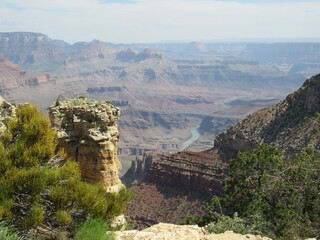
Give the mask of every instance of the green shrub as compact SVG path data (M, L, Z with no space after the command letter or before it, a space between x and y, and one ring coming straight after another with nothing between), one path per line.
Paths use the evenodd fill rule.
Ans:
M97 120L96 119L94 116L90 115L87 116L83 119L89 123L92 123Z
M91 239L98 240L114 240L115 238L114 233L110 232L110 228L106 221L100 218L90 218L81 226L75 235L75 239L78 240L93 240Z
M72 217L70 215L67 211L59 210L58 212L57 210L56 217L58 221L61 226L66 226L70 225L72 221Z
M25 229L29 229L35 227L36 227L42 224L44 219L44 211L42 206L38 204L36 204L30 209L29 213L25 219L24 218L23 227Z
M0 239L3 240L23 240L23 238L18 236L18 235L9 229L4 223L5 222L0 221Z
M283 153L273 147L262 144L259 148L247 153L239 153L238 158L230 161L229 176L225 183L226 198L230 209L239 213L241 217L246 218L255 215L260 215L269 225L268 233L274 238L294 239L296 235L302 238L313 237L319 235L320 223L319 212L320 197L319 193L320 171L320 156L314 153L309 149L299 157L288 159L284 157ZM295 231L295 235L291 234Z
M99 130L102 132L107 132L108 131L108 127L105 125L100 125Z
M239 218L237 213L235 213L233 217L217 214L217 222L208 224L205 228L209 233L224 233L224 232L229 230L240 234L246 234L251 233L251 227L247 225L243 219Z
M204 215L200 217L189 217L184 223L195 223L202 226L209 223L215 223L208 226L208 230L214 232L228 230L237 231L241 233L247 231L254 234L266 235L274 239L302 239L319 236L320 232L320 196L319 192L320 176L320 156L309 149L296 158L287 159L282 152L273 147L266 145L261 145L259 148L252 151L238 154L238 158L230 160L229 165L229 177L224 181L225 198L214 198L204 206ZM236 213L240 214L235 216L229 217Z
M24 230L35 227L43 223L55 224L57 220L62 225L69 225L72 219L72 214L74 214L80 219L84 219L89 216L100 217L106 219L111 219L115 216L123 213L125 209L125 204L130 198L130 194L124 189L118 194L106 193L104 187L98 184L90 184L81 180L81 174L78 163L71 160L66 160L62 153L55 155L55 151L57 143L57 138L56 134L49 126L49 122L41 113L39 109L30 105L24 105L18 107L17 118L6 120L7 131L0 137L0 217L6 221L14 225L17 229ZM55 159L61 159L56 164Z

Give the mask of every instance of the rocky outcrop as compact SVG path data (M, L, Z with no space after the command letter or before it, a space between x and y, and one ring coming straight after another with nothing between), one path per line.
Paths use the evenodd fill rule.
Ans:
M108 59L113 58L116 52L116 50L106 44L102 42L97 40L93 40L92 42L88 43L82 42L74 44L71 48L70 52L71 52L70 57L66 59L65 65L67 65L67 63L82 62L87 62L87 63L95 59Z
M6 126L5 125L2 121L8 118L10 118L15 117L16 113L16 107L8 102L6 101L0 96L0 135L6 130Z
M119 51L117 54L117 55L116 59L120 61L126 62L135 61L136 58L139 53L140 52L130 49L126 49Z
M162 223L160 223L149 228L145 229L141 231L134 230L130 231L121 231L115 232L116 238L118 240L180 240L271 240L270 238L252 235L245 235L237 234L231 231L227 231L221 234L208 234L204 229L199 227L195 225L177 225Z
M52 127L58 131L58 149L64 149L68 156L79 162L83 179L89 182L103 184L108 192L116 192L123 186L119 178L119 173L121 169L121 165L118 159L117 154L119 135L117 123L120 114L120 110L107 102L86 99L84 98L75 98L62 101L58 101L53 105L49 107L49 116Z
M320 75L317 75L305 81L302 87L295 92L289 95L282 101L274 106L262 109L254 113L222 133L218 135L214 143L214 148L227 152L235 154L240 151L248 151L258 147L260 144L265 143L273 145L284 151L289 155L301 152L307 147L320 151L320 137L319 133L320 115Z
M143 155L142 159L138 158L138 157L134 160L132 162L131 166L122 178L122 179L126 184L126 186L132 186L142 181L151 167L154 159L155 158L160 155L162 154L158 152L145 152Z

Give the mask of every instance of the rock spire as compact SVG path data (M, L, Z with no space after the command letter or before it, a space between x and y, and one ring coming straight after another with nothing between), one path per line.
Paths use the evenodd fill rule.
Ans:
M58 131L58 150L63 148L68 157L75 159L80 165L83 179L92 183L99 183L103 184L108 192L117 192L123 186L119 178L119 173L121 169L121 165L118 159L117 154L119 135L117 123L120 113L119 108L115 107L110 102L92 100L82 97L78 98L68 99L61 101L57 100L55 104L49 107L49 116L52 127Z

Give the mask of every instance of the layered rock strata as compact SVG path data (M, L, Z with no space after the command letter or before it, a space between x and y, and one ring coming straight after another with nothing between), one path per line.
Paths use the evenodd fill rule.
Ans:
M226 168L226 164L216 160L217 156L212 151L196 152L185 151L174 154L167 154L152 152L145 153L142 160L133 161L131 167L123 177L123 179L127 185L138 183L143 180L144 181L168 186L181 188L190 191L200 192L206 195L221 195L222 190L221 181L225 175Z
M224 177L226 173L226 165L221 162L215 160L216 158L210 151L198 152L193 152L185 151L175 154L169 155L158 155L153 161L153 163L146 175L146 181L155 182L169 186L176 186L191 191L200 192L209 195L222 195L222 190L221 181Z
M100 183L104 185L109 192L117 192L123 186L119 178L119 173L122 168L117 156L117 152L119 137L117 122L119 118L120 112L119 108L115 107L108 102L85 99L86 98L79 98L69 99L57 102L53 105L49 107L49 116L52 127L58 131L58 149L64 149L68 156L79 162L83 179L92 183Z

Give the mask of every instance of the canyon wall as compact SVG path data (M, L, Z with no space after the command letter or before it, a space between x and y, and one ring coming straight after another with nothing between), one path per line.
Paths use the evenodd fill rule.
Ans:
M284 151L289 155L297 154L307 148L311 148L320 152L320 137L319 133L320 113L320 74L305 81L302 87L295 92L287 96L284 100L273 106L259 110L217 136L214 143L214 149L219 149L225 152L235 153L239 152L248 151L258 147L262 143L273 145Z
M123 186L119 178L119 173L122 168L117 156L117 152L119 137L117 122L119 118L120 112L119 108L115 107L107 102L86 99L84 98L75 98L62 101L58 101L53 105L49 107L49 116L52 127L58 131L58 150L63 148L69 158L70 156L80 164L83 180L93 183L100 183L104 185L107 191L112 192L117 192Z
M161 185L180 188L189 191L199 192L205 195L211 196L214 195L221 195L222 189L221 181L225 175L226 165L219 161L214 160L218 157L210 151L197 152L184 151L174 154L165 154L158 152L148 152L144 154L142 159L137 159L133 161L131 167L122 178L127 185L135 185L142 181L144 182L160 184Z
M169 155L158 155L153 161L153 163L146 175L146 181L155 182L159 184L186 189L188 191L200 192L211 196L214 195L222 196L222 187L221 182L226 173L226 167L222 162L215 161L215 157L212 153L207 151L201 152L194 152L185 151L175 154Z

